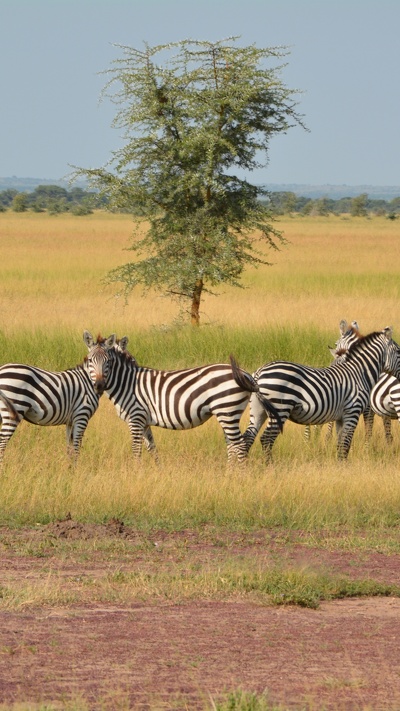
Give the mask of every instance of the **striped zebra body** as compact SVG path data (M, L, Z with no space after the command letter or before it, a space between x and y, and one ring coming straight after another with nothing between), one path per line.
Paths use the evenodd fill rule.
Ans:
M117 348L115 358L110 376L107 381L106 392L113 403L120 418L127 422L130 430L133 454L138 459L141 455L142 443L150 431L150 426L157 426L168 429L183 430L194 428L204 423L213 416L217 418L224 432L228 453L228 461L235 457L241 462L247 457L247 448L240 430L239 424L241 416L248 403L251 393L255 392L257 397L258 386L250 375L242 371L240 385L235 380L232 373L232 366L225 364L214 364L174 371L165 371L139 366L128 352ZM271 414L279 419L278 413L260 396L262 402L261 407L266 408Z
M99 399L105 384L105 376L109 359L107 353L109 345L105 342L88 345L89 353L83 364L71 369L59 372L54 372L23 364L10 363L0 367L0 413L2 424L0 435L0 461L2 461L7 444L22 420L41 426L49 426L66 425L67 449L77 455L89 420L98 408Z
M358 340L345 355L326 368L315 368L285 361L277 361L264 365L253 374L262 395L269 399L278 411L283 423L288 419L299 424L323 424L335 420L338 433L338 443L337 448L339 458L345 459L348 455L355 427L361 414L368 404L371 390L383 371L399 373L400 363L400 349L391 339L391 329L385 329L381 332L376 332ZM249 450L266 418L266 413L259 407L256 399L252 396L250 404L250 422L244 436ZM278 434L278 429L272 417L261 437L261 443L267 457L270 458L272 447Z
M372 414L376 414L382 417L383 421L385 437L388 444L393 443L393 437L391 427L391 420L400 420L400 381L392 375L383 373L376 384L371 391L370 402Z

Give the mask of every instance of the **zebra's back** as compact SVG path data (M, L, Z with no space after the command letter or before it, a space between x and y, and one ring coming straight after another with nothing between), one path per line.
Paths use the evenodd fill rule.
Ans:
M227 414L236 415L244 410L250 395L238 386L233 378L231 365L223 364L212 364L205 366L173 371L164 371L136 366L132 368L132 378L129 384L124 380L124 389L117 392L118 388L111 389L108 393L112 401L117 404L122 418L127 419L135 412L142 412L146 425L154 425L169 429L187 429L196 427L222 411Z
M318 368L287 361L274 361L261 367L253 374L263 395L269 399L279 412L286 412L289 419L298 424L324 424L341 416L344 399L351 399L357 393L357 385L355 379L342 364L336 363L328 367Z
M0 388L11 401L21 417L31 423L41 425L60 425L69 423L76 412L80 410L90 417L94 414L98 406L99 399L84 368L79 366L69 370L58 372L54 372L22 364L10 363L0 367Z

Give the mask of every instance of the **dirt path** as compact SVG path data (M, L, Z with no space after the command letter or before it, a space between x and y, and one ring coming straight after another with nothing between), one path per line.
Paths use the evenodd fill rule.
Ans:
M280 703L291 709L370 709L400 709L400 598L354 599L324 603L316 610L293 607L270 607L243 600L232 602L198 600L178 603L91 604L90 597L84 605L28 607L19 611L0 611L0 702L60 703L60 708L68 708L69 700L85 699L84 709L213 709L212 702L237 689L267 694L271 703ZM288 558L314 560L341 571L352 570L353 574L387 582L399 582L400 555L360 555L305 548L297 544L289 547ZM15 555L8 544L0 559L3 580L33 580L44 573L43 562L38 555ZM76 576L83 576L88 569L100 573L101 561L73 563ZM60 571L70 569L71 563L66 556L58 559ZM198 556L205 545L193 540L193 549L199 544ZM171 543L172 533L168 539L172 553L176 550Z

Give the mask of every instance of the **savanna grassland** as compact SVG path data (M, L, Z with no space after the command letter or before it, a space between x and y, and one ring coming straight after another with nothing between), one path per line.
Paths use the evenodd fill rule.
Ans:
M188 433L153 429L161 461L158 468L145 451L140 467L132 461L128 431L104 396L86 432L78 464L73 468L66 453L64 428L42 428L22 423L7 448L0 484L0 614L3 618L0 654L0 709L208 709L254 711L277 709L394 709L400 707L400 655L395 642L400 606L400 520L399 427L393 422L394 447L386 446L381 422L375 422L372 444L365 448L362 423L357 429L348 463L337 464L334 441L326 442L324 433L314 432L310 443L303 442L303 428L288 423L274 448L274 465L266 467L257 441L245 470L228 470L222 431L214 420ZM231 352L249 372L277 357L315 365L330 364L329 346L337 339L340 319L357 320L364 334L393 324L395 340L400 341L400 226L385 218L285 217L278 223L288 243L281 250L265 253L272 265L246 272L242 289L224 288L220 295L204 297L200 329L190 329L177 304L157 294L133 293L127 305L103 279L108 270L130 260L131 217L98 212L84 217L5 213L0 215L1 279L0 363L21 362L59 371L81 362L84 356L83 330L129 336L129 348L140 364L170 369L216 361L227 362ZM385 662L385 643L391 654L390 672Z

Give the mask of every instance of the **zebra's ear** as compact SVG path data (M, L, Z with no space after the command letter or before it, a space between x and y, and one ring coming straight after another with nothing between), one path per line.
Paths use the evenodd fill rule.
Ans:
M116 338L116 334L111 334L107 339L106 337L104 344L107 349L108 349L112 348L115 344L117 339Z
M341 320L339 325L340 333L343 336L346 332L348 327L347 322L345 319Z
M127 336L123 336L119 341L119 346L120 350L125 352L127 349L127 347L129 340Z
M383 329L383 332L388 340L389 342L392 338L393 328L391 327L387 327Z
M85 330L83 334L83 339L89 350L93 345L94 343L93 337L89 331Z

